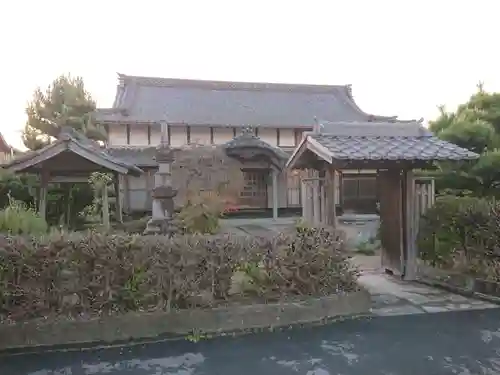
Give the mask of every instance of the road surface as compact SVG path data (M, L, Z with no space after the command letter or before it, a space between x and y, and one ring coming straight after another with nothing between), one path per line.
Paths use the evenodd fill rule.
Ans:
M454 311L441 313L375 317L364 320L353 320L335 323L328 326L256 334L237 337L227 337L200 341L196 343L186 341L166 342L123 348L81 352L51 353L0 358L0 374L15 375L159 375L167 374L190 375L202 374L207 375L272 375L297 374L320 375L336 374L349 375L374 375L378 374L391 375L500 374L500 308L468 311Z

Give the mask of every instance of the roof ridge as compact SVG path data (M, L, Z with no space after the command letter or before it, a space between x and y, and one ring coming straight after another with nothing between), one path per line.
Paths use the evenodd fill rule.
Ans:
M142 86L165 87L177 87L196 88L214 90L234 90L257 91L290 91L320 93L336 93L347 90L348 85L325 85L317 84L295 83L262 82L211 80L198 79L170 78L142 76L133 76L118 73L119 79L119 86L129 83L134 83Z

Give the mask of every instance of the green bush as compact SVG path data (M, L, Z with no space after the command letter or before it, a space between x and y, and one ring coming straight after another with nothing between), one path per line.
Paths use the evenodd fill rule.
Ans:
M464 271L474 273L481 273L484 278L492 273L496 273L498 268L496 258L500 259L500 204L492 200L470 197L443 196L437 199L435 205L426 212L420 220L419 231L417 240L421 259L433 266L449 269L457 267Z
M324 230L310 230L269 239L229 236L181 235L170 238L159 236L114 235L95 233L63 233L46 235L41 238L31 238L16 236L0 236L0 319L23 321L31 318L85 315L89 317L131 311L152 311L160 309L185 308L214 305L241 298L263 301L268 301L297 296L317 296L357 290L357 271L351 268L335 236ZM238 276L243 276L250 287L237 288Z
M213 234L217 233L220 227L220 218L222 214L224 206L222 199L216 196L199 196L194 198L190 198L180 211L176 217L184 231L184 232L192 234Z
M0 233L7 233L17 235L17 234L24 235L38 235L47 232L48 228L46 221L42 218L33 210L29 208L22 202L11 199L10 205L0 211Z
M36 176L28 175L17 175L0 169L0 209L6 208L10 204L10 200L13 199L20 201L31 207L34 205L35 190L33 188L36 184Z

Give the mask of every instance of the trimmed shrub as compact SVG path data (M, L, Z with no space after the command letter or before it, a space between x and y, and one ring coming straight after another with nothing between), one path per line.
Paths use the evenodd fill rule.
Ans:
M163 236L110 235L97 233L48 235L40 239L12 236L0 236L0 317L4 320L24 321L30 318L68 316L82 316L89 317L133 311L146 311L180 309L215 305L243 299L269 301L300 296L317 296L356 290L357 270L351 267L335 236L324 230L313 229L270 239L255 239L250 237L181 235L170 238ZM241 275L245 279L246 287L241 288Z
M475 274L487 279L500 273L500 268L498 264L500 259L500 204L494 201L471 197L442 196L438 198L434 206L427 211L420 221L419 233L417 240L421 259L433 266L448 269L454 269Z
M198 196L189 199L176 216L176 218L185 233L196 234L216 234L220 226L219 220L224 210L225 204L219 197L215 196L210 197Z

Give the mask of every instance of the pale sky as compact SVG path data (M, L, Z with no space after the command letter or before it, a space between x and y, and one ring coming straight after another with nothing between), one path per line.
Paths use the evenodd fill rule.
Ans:
M436 105L443 104L452 109L472 94L478 81L483 81L487 90L500 91L499 21L500 0L422 0L418 1L384 0L311 0L305 1L283 0L230 0L96 1L17 0L0 4L0 107L2 115L0 130L11 144L17 147L21 144L20 133L25 121L24 107L37 86L45 87L60 74L68 72L83 77L87 87L100 107L111 106L114 97L118 73L175 78L329 84L352 84L356 102L367 112L383 115L397 115L402 119L420 118L431 119L437 114Z

